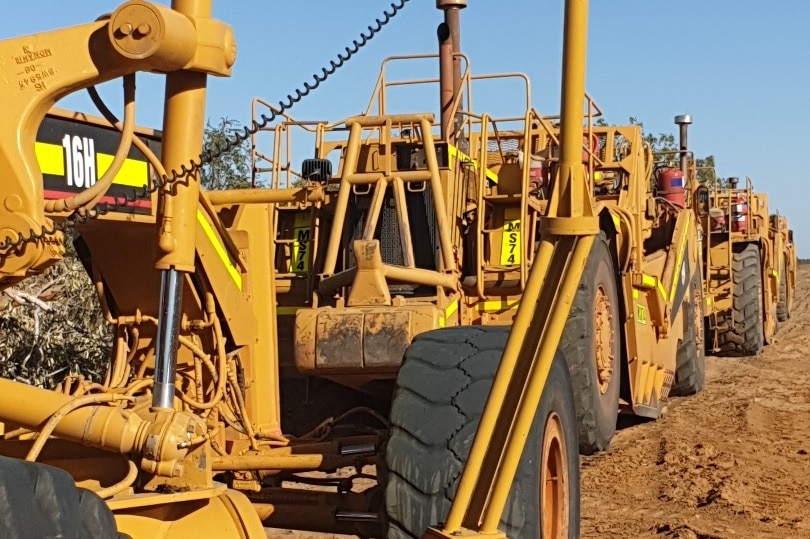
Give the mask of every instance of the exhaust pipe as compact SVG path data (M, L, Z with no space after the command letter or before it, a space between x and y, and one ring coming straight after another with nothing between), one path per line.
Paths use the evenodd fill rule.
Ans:
M680 135L679 150L680 168L685 176L687 175L688 157L687 153L688 149L688 141L687 137L688 127L692 122L692 119L690 115L686 114L687 115L679 115L675 117L675 123L679 125Z
M444 12L444 22L439 27L437 32L439 41L440 57L440 75L442 127L442 136L445 140L456 130L451 128L451 119L449 115L452 104L456 97L461 91L461 60L457 55L461 49L460 10L467 6L467 0L436 0L436 7Z
M453 43L450 28L446 23L442 23L438 26L437 33L439 44L440 78L440 100L441 122L441 135L443 140L447 140L450 144L454 144L455 129L453 128L452 107L455 96L455 87L453 53Z

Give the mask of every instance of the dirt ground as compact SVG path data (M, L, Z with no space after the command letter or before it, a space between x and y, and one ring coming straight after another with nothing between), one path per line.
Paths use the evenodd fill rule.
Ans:
M810 353L810 266L800 266L795 302L791 319L782 325L775 341L757 358L734 359L707 357L707 387L696 397L672 399L665 416L656 421L626 427L618 432L608 453L582 459L582 537L603 539L656 537L664 539L810 538ZM289 539L338 539L344 536L268 530L268 536Z
M759 357L742 359L707 357L707 386L698 396L673 400L664 419L620 430L607 454L582 459L582 537L625 538L654 537L688 539L766 538L810 538L810 339L810 266L800 266L792 318L781 326L774 342Z

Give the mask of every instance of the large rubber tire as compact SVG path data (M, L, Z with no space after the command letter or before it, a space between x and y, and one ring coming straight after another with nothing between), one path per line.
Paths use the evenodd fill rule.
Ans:
M777 304L777 320L780 322L785 322L790 318L790 314L788 306L788 288L787 284L788 278L786 271L786 266L784 262L781 263L779 273L779 298Z
M764 321L763 288L759 247L752 242L739 248L735 247L732 263L733 295L733 306L730 314L721 318L720 327L726 328L718 334L719 355L730 357L752 356L760 354L764 345Z
M675 379L670 394L674 396L686 396L693 395L702 390L705 384L705 351L704 332L705 326L701 274L696 271L691 282L687 297L682 305L683 313L684 334L677 351Z
M567 361L574 388L579 438L580 454L589 455L608 449L616 429L618 415L621 380L621 332L619 302L614 265L605 235L601 233L595 240L574 299L561 341L560 347ZM597 331L597 325L602 325L602 331ZM598 357L603 358L600 369Z
M388 519L388 539L412 539L421 537L428 527L440 525L447 516L508 336L508 328L484 327L459 327L432 331L419 335L408 349L398 377L391 415L392 428L386 454L388 474L385 502ZM563 356L559 352L552 365L531 432L526 444L501 521L501 529L514 539L579 538L580 497L579 486L579 459L576 449L576 421L570 380ZM556 519L547 518L541 523L543 509L558 509L558 520L568 532L550 526ZM547 470L556 466L555 481L548 477ZM548 489L559 488L555 496ZM556 449L544 452L544 446Z
M7 539L44 539L48 538L73 539L98 538L122 539L130 536L118 533L113 514L102 500L92 492L75 486L73 479L66 471L50 466L0 456L0 537Z

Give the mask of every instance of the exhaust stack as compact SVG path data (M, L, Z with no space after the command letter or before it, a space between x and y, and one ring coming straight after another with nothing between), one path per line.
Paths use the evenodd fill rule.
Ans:
M448 138L454 138L453 134L455 130L451 125L452 119L450 115L452 104L456 97L461 91L461 60L457 55L460 51L461 34L460 23L460 10L467 6L467 0L436 0L436 7L444 12L444 23L440 24L437 31L439 43L440 67L440 90L441 124L442 138L452 143L454 142Z
M688 158L687 154L688 148L688 140L687 136L688 132L688 127L692 122L691 115L685 114L687 115L680 115L676 116L674 121L679 126L680 143L679 141L680 149L679 155L680 163L680 167L685 176L687 175Z

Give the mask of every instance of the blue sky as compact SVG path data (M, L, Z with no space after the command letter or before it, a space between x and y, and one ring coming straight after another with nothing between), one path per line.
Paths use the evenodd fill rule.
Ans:
M801 257L810 259L810 213L806 210L807 174L803 171L810 142L806 127L810 110L805 90L810 86L810 44L806 33L810 18L810 2L803 0L754 1L688 0L591 0L587 87L611 123L624 123L631 115L641 120L649 133L674 132L673 116L688 112L694 119L689 141L697 156L715 155L720 176L751 176L756 189L769 192L772 213L777 210L790 217ZM263 0L214 0L214 15L233 26L240 51L232 79L210 79L208 115L214 122L223 116L247 123L254 96L275 102L308 80L389 5L389 0L301 0L286 2ZM473 73L524 72L532 79L532 105L543 113L555 113L559 107L563 0L469 0L469 7L462 12L462 49L471 58ZM291 111L295 118L333 120L364 111L383 57L398 54L432 53L436 50L435 27L443 19L433 0L410 0L403 11L346 66ZM0 39L91 21L118 4L99 0L36 0L29 2L8 2L0 19ZM138 75L138 124L161 127L162 79L155 75ZM475 103L497 107L516 102L508 88L484 92ZM105 84L101 91L114 110L120 111L119 82ZM83 95L68 98L59 105L92 112L92 106ZM432 94L427 102L414 96L405 108L417 111L436 109Z

